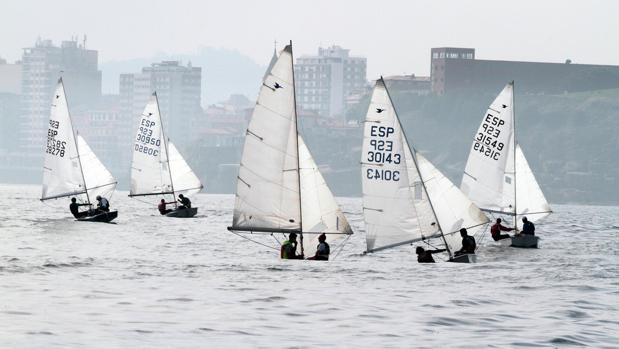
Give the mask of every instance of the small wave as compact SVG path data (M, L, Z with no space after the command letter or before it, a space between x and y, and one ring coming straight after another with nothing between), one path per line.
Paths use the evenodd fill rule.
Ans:
M159 299L158 302L192 302L195 300L191 298L179 297L177 298L169 298Z
M569 345L586 346L585 344L580 342L573 339L567 338L572 336L568 336L566 337L561 337L553 338L553 339L549 341L549 343L556 344L565 344Z
M52 332L48 331L28 331L27 334L32 335L56 335Z

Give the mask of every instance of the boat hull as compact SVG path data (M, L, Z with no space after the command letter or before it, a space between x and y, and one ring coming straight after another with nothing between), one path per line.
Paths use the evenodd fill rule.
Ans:
M531 235L520 235L511 238L511 247L524 248L538 248L538 242L539 238L537 236Z
M78 221L91 222L99 222L108 223L115 219L118 215L118 211L111 211L109 212L103 212L83 217L77 219Z
M449 260L449 262L458 263L476 263L476 255L474 254L465 254L457 256L456 256Z
M181 218L190 218L196 215L199 208L195 207L191 207L193 208L185 209L177 209L170 212L165 215L166 217Z

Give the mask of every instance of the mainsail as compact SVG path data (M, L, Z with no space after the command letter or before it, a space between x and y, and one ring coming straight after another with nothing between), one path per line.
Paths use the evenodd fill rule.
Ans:
M381 77L375 85L365 122L361 164L362 169L363 209L366 226L367 253L431 238L441 238L450 252L460 248L460 240L450 237L461 228L473 228L488 222L487 218L443 175L431 163L418 153L412 151L401 125L385 84Z
M116 183L115 179L99 160L81 136L75 136L70 115L66 96L62 79L59 79L52 102L45 154L42 193L41 200L51 199L69 196L86 195L85 201L89 203L89 195L106 195L114 190Z
M516 140L514 106L514 86L512 81L502 91L490 105L474 138L461 184L462 191L483 210L492 213L510 215L526 215L532 221L538 220L550 214L551 210Z
M161 195L180 193L194 194L200 191L202 186L198 178L185 161L174 145L165 138L157 96L153 93L140 118L133 147L133 157L131 169L131 179L130 196Z
M341 237L352 233L350 226L335 200L302 138L298 135L295 99L292 45L287 45L266 72L252 116L248 126L237 181L236 197L232 225L229 229L233 231L299 233L312 235L311 240L303 242L305 255L310 256L318 243L314 241L319 233L331 233L327 241L331 243Z

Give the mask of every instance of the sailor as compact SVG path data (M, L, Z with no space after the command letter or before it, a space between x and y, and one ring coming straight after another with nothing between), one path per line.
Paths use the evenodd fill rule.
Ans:
M296 255L297 243L297 234L293 232L289 234L289 239L281 245L280 254L280 259L304 259L303 255Z
M97 206L97 210L101 212L109 212L110 210L109 206L110 206L109 202L106 198L102 197L99 194L98 196L97 194L96 199L98 202Z
M476 244L474 237L468 235L468 231L464 228L460 228L460 234L462 238L462 248L458 251L455 252L454 256L464 255L465 254L475 254Z
M191 208L191 201L186 197L182 194L179 194L179 197L178 202L182 203L180 204L182 205L177 208L179 209L187 209Z
M158 205L158 209L161 215L164 215L173 211L172 209L168 209L166 208L166 204L175 204L175 202L166 202L165 199L161 199L160 203Z
M88 206L90 205L86 203L80 204L78 204L76 199L74 196L72 199L71 197L70 211L73 215L75 218L79 218L84 217L88 215L88 211L85 211L79 212L79 206Z
M315 256L307 258L309 259L307 260L323 260L325 261L329 259L330 251L330 247L328 243L326 241L326 236L323 232L318 238L319 244L318 244Z
M416 251L418 263L435 263L435 261L432 256L432 254L437 253L444 252L447 250L445 249L425 250L423 247L419 246L416 249Z
M535 235L535 227L533 223L529 221L528 220L526 217L523 217L522 220L523 224L523 228L521 232L521 234L530 235Z
M497 241L510 238L510 235L506 234L501 234L501 231L512 231L515 229L513 228L506 227L501 224L502 221L501 218L497 218L495 224L491 226L490 232L494 241Z

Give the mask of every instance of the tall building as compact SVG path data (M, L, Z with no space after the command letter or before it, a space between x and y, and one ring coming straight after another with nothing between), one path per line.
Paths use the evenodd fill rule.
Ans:
M295 68L295 79L298 107L303 110L316 112L322 116L331 117L343 116L345 110L346 98L352 94L362 91L367 83L366 78L366 71L367 61L365 57L355 57L349 55L349 50L335 45L328 48L318 48L318 56L302 56L297 58Z
M18 122L20 102L21 86L21 63L10 64L4 59L0 58L0 148L0 156L9 152L17 150L17 143L18 139L17 135L19 123Z
M166 136L171 138L178 145L187 145L193 136L193 125L203 116L201 105L201 67L193 67L190 62L185 67L177 61L164 61L160 63L155 63L148 67L144 67L140 73L130 74L121 74L119 90L120 94L120 106L123 119L130 124L123 128L131 131L128 141L132 139L134 126L153 92L157 93Z
M21 149L28 154L34 155L36 159L43 156L43 148L52 98L58 80L61 76L64 82L71 113L79 114L81 110L85 110L94 107L101 97L101 73L98 69L98 51L85 49L85 38L81 43L74 39L62 42L60 46L55 46L51 40L38 40L33 47L24 49L22 58L20 135Z
M442 47L431 49L431 81L433 93L438 94L465 89L480 89L498 92L508 82L514 80L519 91L525 91L529 93L554 93L573 92L611 88L619 88L619 66L580 64L576 64L568 59L563 63L531 62L476 59L475 49L468 48Z

